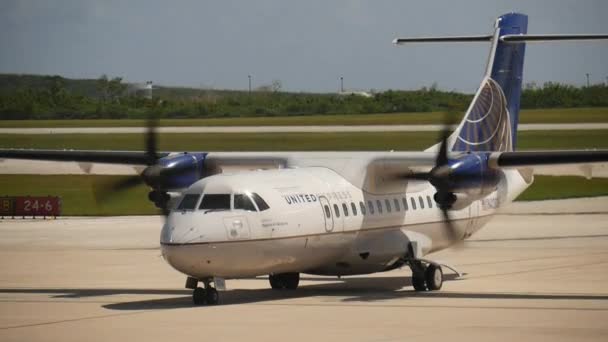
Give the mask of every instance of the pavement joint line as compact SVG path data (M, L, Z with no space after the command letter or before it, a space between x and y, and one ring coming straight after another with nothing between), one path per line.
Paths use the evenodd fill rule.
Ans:
M0 327L0 330L8 330L33 327L51 325L65 323L77 322L87 320L91 320L109 318L123 316L128 316L147 313L155 312L151 310L147 310L145 311L135 312L121 313L102 315L82 317L78 318L61 320L36 323L20 325Z
M591 266L595 266L604 264L608 264L608 261L597 261L599 262L579 264L581 263L556 266L552 267L538 268L512 272L481 275L474 276L468 277L468 276L464 279L477 279L494 277L507 276L519 274L523 274L533 272L541 272L560 269L565 268L571 268Z
M562 258L566 259L594 255L601 255L608 254L608 252L598 252L594 253L575 254L565 255L562 254L558 255L538 258L520 259L503 260L497 261L476 263L462 264L455 265L459 267L471 266L488 265L502 263L520 262L535 261L553 259L558 259ZM494 241L492 240L477 240L480 241ZM504 240L498 240L501 241L506 241Z
M451 309L472 309L477 310L481 309L496 310L549 310L572 311L608 311L608 308L579 308L557 307L545 307L523 306L469 306L447 305L424 305L390 304L378 304L366 302L357 304L313 303L253 303L250 305L261 306L294 306L292 305L311 307L338 307L361 308L403 308L434 309L440 308Z

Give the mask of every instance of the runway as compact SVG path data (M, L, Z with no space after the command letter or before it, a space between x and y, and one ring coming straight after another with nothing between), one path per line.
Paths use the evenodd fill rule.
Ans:
M553 340L557 341L590 340L604 341L608 333L608 218L608 197L588 199L517 203L467 242L462 249L445 251L429 257L453 264L466 275L463 279L446 281L441 292L415 293L410 286L410 272L406 269L368 276L341 279L305 276L299 289L293 292L271 291L266 278L227 281L228 291L221 293L223 305L212 307L192 307L189 290L183 289L184 278L163 261L158 250L160 217L64 218L53 221L31 220L3 220L0 225L0 341L12 341L203 340L323 341L327 340L394 341L415 338L427 340Z
M318 126L312 125L310 126L207 126L185 127L158 127L158 133L316 133L339 132L426 132L439 131L443 129L444 125L330 125ZM108 133L123 134L140 134L146 131L146 127L87 127L85 128L0 128L0 134L104 134ZM518 131L557 130L593 130L608 129L608 123L577 123L573 124L518 124Z

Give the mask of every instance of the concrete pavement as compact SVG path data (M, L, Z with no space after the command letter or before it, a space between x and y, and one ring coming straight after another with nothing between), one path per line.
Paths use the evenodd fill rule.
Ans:
M221 294L224 305L212 307L192 307L188 290L183 289L184 276L171 269L161 258L158 248L160 217L63 218L55 221L25 220L0 220L0 341L84 341L131 340L159 341L178 340L267 341L400 341L411 339L454 341L489 340L605 341L608 329L608 198L519 203L504 212L458 250L448 250L429 256L452 264L467 274L463 279L447 281L441 292L416 294L410 286L410 271L403 269L374 275L341 279L307 276L295 292L271 292L266 278L227 281L228 291Z

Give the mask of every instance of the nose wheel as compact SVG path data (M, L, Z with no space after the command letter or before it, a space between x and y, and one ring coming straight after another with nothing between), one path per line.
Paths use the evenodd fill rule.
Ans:
M219 304L219 293L211 284L211 280L209 279L202 280L204 287L197 287L199 280L194 278L188 278L186 285L187 288L193 288L193 292L192 296L193 304L198 306L203 305L215 305Z

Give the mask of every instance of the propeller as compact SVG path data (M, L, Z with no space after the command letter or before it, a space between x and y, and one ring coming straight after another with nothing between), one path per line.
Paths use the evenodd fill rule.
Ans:
M178 174L185 170L166 170L162 165L158 164L159 157L158 154L158 134L157 136L158 118L151 114L147 121L145 137L145 143L146 167L141 174L125 177L115 182L110 183L106 182L96 184L94 188L94 194L98 203L106 201L120 192L128 190L138 186L144 183L152 187L157 194L163 193L162 181L162 177L168 174ZM157 198L156 204L161 208L163 215L167 216L169 212L168 205L168 198L162 197Z
M456 199L455 195L451 192L452 186L456 180L453 175L449 164L448 153L448 139L452 128L451 117L448 113L441 134L441 144L435 161L435 165L429 172L411 172L400 176L401 179L412 180L427 181L433 185L437 191L434 197L442 212L445 225L446 231L450 240L457 241L461 239L454 224L450 216L449 210Z

